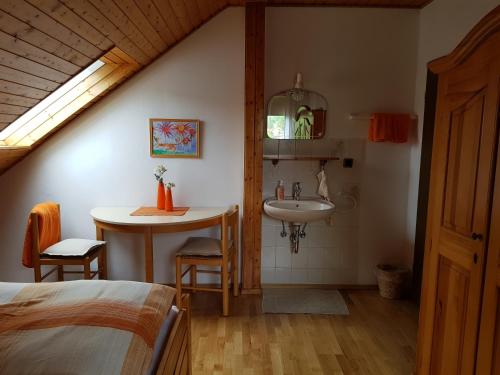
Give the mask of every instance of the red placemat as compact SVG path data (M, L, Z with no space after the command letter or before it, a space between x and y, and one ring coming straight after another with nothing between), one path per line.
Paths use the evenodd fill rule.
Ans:
M183 216L189 209L189 207L176 207L172 209L174 210L168 212L164 210L159 209L155 207L140 207L140 208L136 210L129 215L134 216Z

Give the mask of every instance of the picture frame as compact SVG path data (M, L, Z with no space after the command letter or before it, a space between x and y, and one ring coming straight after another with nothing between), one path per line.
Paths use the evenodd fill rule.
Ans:
M150 156L156 158L200 158L200 120L192 119L179 119L157 118L152 118L149 120L150 138Z

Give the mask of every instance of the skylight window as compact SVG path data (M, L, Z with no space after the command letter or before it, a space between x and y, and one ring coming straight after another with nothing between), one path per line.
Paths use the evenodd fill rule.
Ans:
M46 137L71 120L85 109L108 93L139 69L140 65L121 50L115 47L103 56L60 87L0 132L0 149L11 148L21 149L28 148L43 141Z
M72 100L70 91L74 89L80 84L94 74L100 68L106 63L98 59L92 64L57 89L48 96L33 107L0 132L0 147L3 143L8 145L15 142L9 142L9 137L15 136L16 132L21 133L18 139L28 134L53 116L58 111L68 104L68 100ZM61 99L66 96L66 100ZM78 95L77 91L74 95Z

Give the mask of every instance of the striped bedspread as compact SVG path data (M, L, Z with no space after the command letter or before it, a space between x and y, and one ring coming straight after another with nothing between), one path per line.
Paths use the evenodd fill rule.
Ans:
M171 308L176 289L160 285L126 281L102 281L80 280L67 282L30 284L0 282L0 374L146 374L151 366L156 341L161 328Z

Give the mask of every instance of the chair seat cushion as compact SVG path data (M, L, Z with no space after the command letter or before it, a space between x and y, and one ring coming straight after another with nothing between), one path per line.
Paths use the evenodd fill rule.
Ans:
M105 241L92 240L86 239L66 239L55 244L47 248L40 256L42 257L81 257L86 255L100 247L106 243Z
M177 253L177 256L196 257L222 257L222 244L220 240L214 238L204 237L190 237L183 246Z

